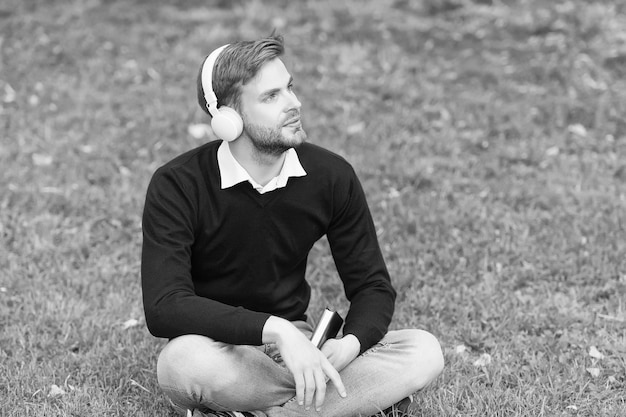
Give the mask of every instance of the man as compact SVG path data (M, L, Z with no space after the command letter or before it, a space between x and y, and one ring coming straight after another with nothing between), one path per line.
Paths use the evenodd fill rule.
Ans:
M157 170L148 188L143 219L142 289L147 325L153 335L170 339L158 358L157 375L160 386L175 405L199 415L238 415L242 412L271 416L346 416L375 414L429 384L443 369L441 346L431 334L421 330L387 331L393 312L395 298L364 193L352 167L339 156L307 142L301 119L301 105L294 92L293 79L281 59L284 41L280 35L259 40L234 43L214 51L202 64L198 78L198 97L201 107L211 115L214 132L225 140L210 142L178 157ZM307 256L314 243L326 234L350 306L341 337L328 340L319 350L309 340L312 330L306 316L311 290L305 279Z

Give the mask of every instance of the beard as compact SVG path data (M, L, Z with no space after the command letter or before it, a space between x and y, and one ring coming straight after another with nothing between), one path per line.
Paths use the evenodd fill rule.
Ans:
M290 148L296 148L303 143L307 139L307 135L300 125L293 127L284 127L282 126L273 128L252 124L246 121L244 116L244 131L250 139L256 150L261 154L271 156L277 156L281 155ZM283 128L294 132L290 135L286 135L282 133Z

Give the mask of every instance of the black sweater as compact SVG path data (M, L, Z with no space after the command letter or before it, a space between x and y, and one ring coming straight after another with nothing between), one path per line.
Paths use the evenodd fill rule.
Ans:
M340 156L312 144L304 144L296 151L307 176L290 178L286 187L260 195L247 181L222 191L216 153L221 141L213 141L179 156L156 171L148 188L143 217L142 287L144 307L148 328L157 337L171 338L186 334L201 334L227 343L257 345L262 343L262 329L269 316L274 315L290 320L304 319L310 298L310 287L305 279L307 256L314 243L326 233L336 266L350 304L343 334L353 334L361 342L361 352L379 341L386 332L393 313L395 296L377 240L375 229L362 188L351 166Z

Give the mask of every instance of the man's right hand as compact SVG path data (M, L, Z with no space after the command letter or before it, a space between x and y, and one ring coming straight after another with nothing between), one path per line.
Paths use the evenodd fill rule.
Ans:
M321 351L314 346L306 336L287 320L272 316L266 321L263 331L263 343L276 343L285 365L293 375L296 387L296 398L299 404L304 406L308 411L315 397L315 408L319 411L323 403L326 390L326 376L333 383L342 398L346 396L346 391L339 374Z

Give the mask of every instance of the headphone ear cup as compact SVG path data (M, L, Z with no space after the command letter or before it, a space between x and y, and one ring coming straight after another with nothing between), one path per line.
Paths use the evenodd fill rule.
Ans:
M212 128L217 137L226 141L232 141L238 138L241 134L243 130L243 122L241 116L233 109L226 106L219 107L219 113L213 116L211 123Z

